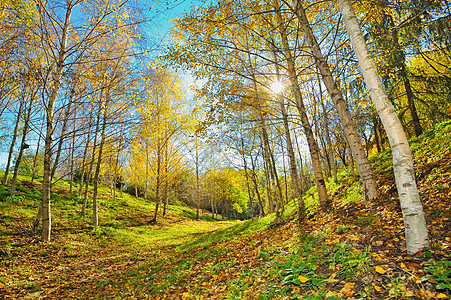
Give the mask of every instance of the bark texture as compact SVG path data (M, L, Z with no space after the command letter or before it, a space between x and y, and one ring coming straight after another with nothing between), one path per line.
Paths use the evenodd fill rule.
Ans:
M275 1L276 16L278 20L278 27L282 42L284 56L288 66L288 72L293 92L295 97L297 109L298 109L301 119L302 126L306 135L309 151L311 156L320 205L324 208L328 208L330 204L330 200L328 196L324 178L322 171L320 159L320 153L318 145L316 141L308 118L301 91L296 71L294 59L290 50L288 39L286 31L280 10L278 0Z
M296 11L301 27L305 34L309 46L314 58L316 65L320 72L323 81L331 98L338 113L345 134L357 166L361 180L364 193L365 200L373 201L377 199L377 184L359 135L352 120L352 116L340 90L333 76L329 66L325 58L322 54L319 45L307 18L305 11L299 0L294 0Z
M422 204L420 200L416 183L412 156L405 132L393 106L389 100L386 94L379 76L377 70L374 60L366 44L353 8L349 0L337 0L345 22L348 34L355 52L368 89L372 100L380 117L386 131L392 151L395 177L401 207L404 219L407 250L408 254L413 254L419 251L423 250L429 246L428 235Z
M303 221L305 212L305 207L300 186L298 173L296 164L296 160L294 152L293 147L288 120L288 114L285 105L283 95L278 95L282 116L285 134L288 154L289 160L291 180L294 193L297 199L298 207L298 221L301 222ZM280 81L279 67L277 61L275 61L275 67L277 79ZM275 60L277 60L275 51L274 53Z
M53 78L53 88L47 105L46 132L45 141L44 164L42 190L42 201L41 206L42 226L41 237L43 241L48 242L50 241L51 229L51 212L50 201L51 181L52 149L54 125L54 105L60 89L66 53L66 47L69 29L71 14L73 7L70 1L69 3L66 12L62 33L61 42L56 63L56 67Z

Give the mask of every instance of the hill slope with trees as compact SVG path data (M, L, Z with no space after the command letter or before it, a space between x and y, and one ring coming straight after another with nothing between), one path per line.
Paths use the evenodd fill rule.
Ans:
M0 5L0 240L2 296L37 298L203 298L236 299L309 298L447 299L450 291L449 248L451 77L451 6L447 0L328 1L292 0L143 1L139 0L3 0ZM173 14L169 33L165 24L159 20Z
M367 297L373 299L447 299L451 294L451 232L450 228L451 208L451 122L438 125L418 137L410 140L417 172L418 184L430 235L431 249L414 255L407 255L401 214L388 150L370 158L378 180L380 198L373 202L362 201L357 178L347 169L340 170L338 182L328 180L333 206L328 212L319 209L314 186L304 197L308 212L305 220L300 224L295 220L297 204L289 202L282 216L283 224L277 225L275 213L257 219L245 221L220 221L202 213L197 221L195 210L188 207L170 205L165 216L155 225L150 224L156 204L124 193L113 199L110 188L102 187L99 194L100 226L95 230L90 224L90 216L79 215L83 200L73 196L66 181L55 184L55 239L51 244L40 243L30 228L39 204L40 182L31 183L29 177L20 177L17 197L3 197L1 204L1 295L5 298L43 297L56 298L107 298L111 297L149 299L355 299ZM5 194L10 190L3 186L1 193Z

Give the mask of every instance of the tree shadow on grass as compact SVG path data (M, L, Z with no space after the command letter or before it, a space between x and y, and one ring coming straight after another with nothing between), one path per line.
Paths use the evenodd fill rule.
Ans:
M220 242L224 242L229 240L238 236L245 235L251 233L253 228L255 227L251 219L247 221L241 222L232 226L228 226L224 228L220 228L215 230L203 233L190 233L185 235L186 239L191 242L184 243L177 247L177 251L184 252L203 249L213 245Z

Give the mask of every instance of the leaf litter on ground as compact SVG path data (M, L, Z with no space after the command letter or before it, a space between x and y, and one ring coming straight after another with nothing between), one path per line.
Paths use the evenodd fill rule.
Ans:
M241 222L221 222L199 221L183 218L180 213L173 212L156 227L147 225L150 214L143 210L122 217L137 220L139 226L119 228L109 227L94 233L83 218L71 223L62 221L55 226L55 240L49 244L38 243L28 234L31 215L9 214L8 230L2 230L2 245L8 245L11 255L2 255L0 267L0 297L5 298L44 298L53 299L76 298L101 299L105 298L144 299L424 299L449 299L451 295L451 211L451 169L450 128L442 131L449 137L437 137L442 143L426 142L428 136L416 142L413 147L419 190L423 203L431 241L431 249L415 255L406 255L403 224L393 176L388 168L375 168L379 186L379 200L373 204L359 201L342 204L341 200L346 190L345 183L333 193L333 208L326 212L310 210L308 218L299 225L294 219L281 226L268 226L270 218ZM133 233L126 242L108 238L126 230ZM380 159L388 160L391 154L387 151L372 161L374 166Z

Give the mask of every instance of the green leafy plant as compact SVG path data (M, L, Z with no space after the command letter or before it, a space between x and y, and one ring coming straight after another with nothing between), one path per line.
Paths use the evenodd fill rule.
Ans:
M257 257L260 258L264 261L268 261L270 259L271 255L267 249L266 249L262 246L259 253Z
M23 202L25 200L25 196L21 195L19 196L10 196L6 197L6 202L17 204Z
M424 263L424 271L429 274L425 276L424 279L436 284L436 289L441 290L447 289L451 291L451 261L447 260L436 261L428 262Z
M330 261L330 265L334 268L337 268L339 274L340 273L345 274L348 279L352 278L359 272L363 272L367 270L371 262L370 258L367 251L360 252L354 249L350 245L344 244L338 244L333 248L334 254Z
M339 225L341 226L338 226L336 231L338 234L342 234L349 230L350 228L348 226L344 225Z
M377 222L378 215L374 216L372 215L368 215L366 216L362 216L357 219L356 222L362 226L368 226L373 224Z

